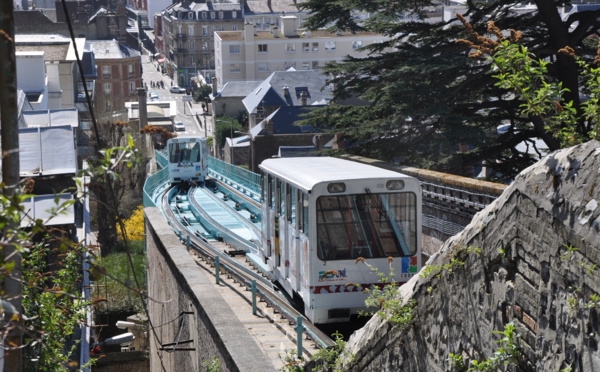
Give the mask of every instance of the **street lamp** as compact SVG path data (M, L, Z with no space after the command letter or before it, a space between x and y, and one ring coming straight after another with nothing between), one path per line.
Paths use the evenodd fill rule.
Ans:
M250 167L249 165L250 171L254 172L255 153L254 150L254 138L250 132L235 131L235 133L244 135L248 135L250 139L250 144L251 156Z

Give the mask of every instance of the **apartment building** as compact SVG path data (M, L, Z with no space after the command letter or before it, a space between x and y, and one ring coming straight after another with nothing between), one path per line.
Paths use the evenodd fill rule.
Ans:
M348 55L355 57L366 57L369 53L360 49L368 45L384 41L388 38L380 34L368 33L349 33L343 32L333 33L322 30L314 31L307 31L297 28L298 21L297 17L284 15L280 17L281 28L273 25L269 31L257 31L253 24L245 24L243 31L221 31L215 33L215 72L219 89L228 81L242 81L265 80L272 72L287 70L291 68L298 70L317 70L328 62L335 61L341 61Z
M199 73L203 75L207 82L211 80L215 65L214 54L214 33L218 31L232 31L241 30L243 26L242 8L240 3L214 2L207 0L193 3L189 0L184 0L167 8L161 13L162 19L159 23L162 34L156 36L162 38L162 50L157 48L157 52L164 53L165 57L163 66L176 84L185 87L191 86L192 79Z
M120 44L114 40L107 41L103 40L90 40L89 43L94 53L97 69L98 77L96 83L96 101L95 106L96 112L100 118L106 117L111 114L111 121L113 113L121 113L126 117L125 102L137 101L137 88L142 86L142 65L140 52Z
M309 16L306 11L300 11L297 6L298 0L268 0L266 1L244 1L244 23L246 23L254 25L256 31L270 31L272 26L281 27L280 21L280 17L283 13L288 16L296 16L297 20L296 27L301 28L303 23Z

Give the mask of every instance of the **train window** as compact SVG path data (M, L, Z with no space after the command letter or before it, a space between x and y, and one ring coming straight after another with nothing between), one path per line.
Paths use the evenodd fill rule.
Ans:
M416 196L412 193L390 193L380 194L366 193L364 194L328 196L322 196L317 199L317 235L318 257L322 260L335 260L363 258L378 258L416 255L417 250L417 229Z
M170 163L190 163L199 162L201 154L200 149L200 142L181 142L179 143L172 143L169 148L169 159Z
M302 227L301 226L301 231L303 231L305 235L309 235L309 203L308 194L302 192L300 197L301 213L302 217L300 222Z
M275 201L276 191L276 179L275 179L271 176L268 178L270 179L269 186L269 207L274 209L276 205Z
M289 195L288 212L289 220L292 226L296 228L296 210L297 194L298 192L296 188L292 186L290 186Z
M286 212L285 201L286 201L285 194L286 184L282 183L284 182L279 181L278 185L279 195L279 212L282 217L285 216Z

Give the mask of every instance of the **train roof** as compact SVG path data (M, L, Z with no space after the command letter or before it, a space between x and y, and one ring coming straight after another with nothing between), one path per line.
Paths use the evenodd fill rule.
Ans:
M299 157L295 158L273 158L264 160L260 165L260 168L268 172L289 180L301 187L307 190L311 190L316 185L323 182L330 182L346 180L371 179L413 178L404 174L365 164L343 159L328 157Z

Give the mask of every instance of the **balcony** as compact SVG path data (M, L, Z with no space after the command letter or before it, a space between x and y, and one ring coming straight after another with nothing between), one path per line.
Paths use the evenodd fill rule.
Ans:
M176 51L178 53L187 53L188 49L186 48L177 48Z
M179 39L187 39L187 34L181 34L177 33L176 35L175 33L176 38Z

